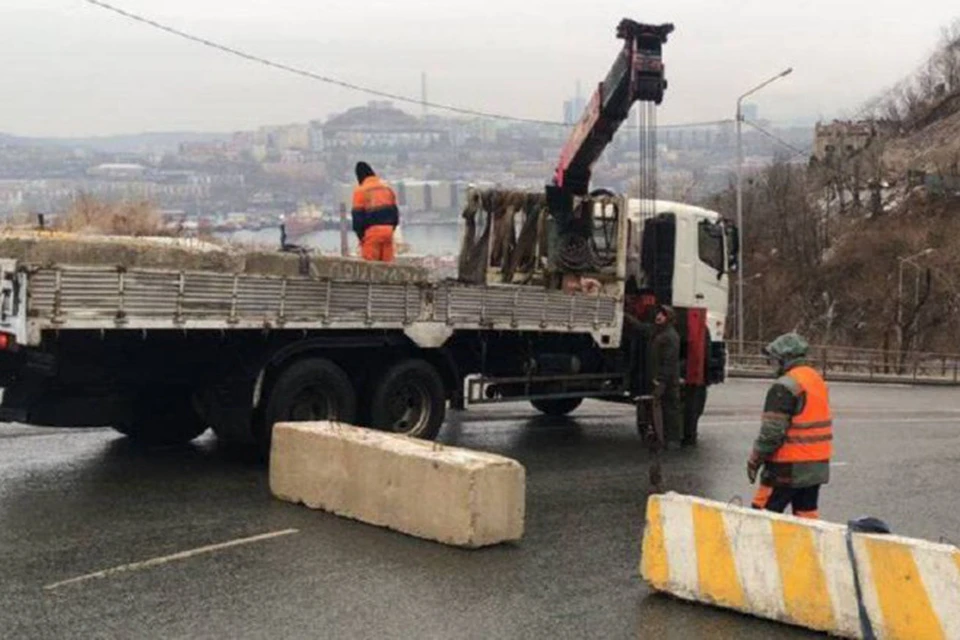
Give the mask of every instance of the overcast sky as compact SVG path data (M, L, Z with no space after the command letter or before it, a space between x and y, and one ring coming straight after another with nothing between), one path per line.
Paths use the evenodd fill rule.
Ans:
M736 95L789 65L796 72L755 96L762 117L778 120L845 114L916 67L933 50L941 27L960 15L956 0L872 0L868 3L843 0L674 0L655 3L615 0L363 0L111 0L114 4L223 43L318 72L393 92L419 96L421 70L427 73L431 100L527 117L560 119L563 100L573 94L578 78L588 92L604 76L619 48L613 29L624 16L647 22L674 22L677 28L664 52L670 86L660 116L660 123L732 117ZM0 0L0 131L22 135L79 136L163 130L225 131L320 118L367 101L369 97L246 62L132 22L79 0Z

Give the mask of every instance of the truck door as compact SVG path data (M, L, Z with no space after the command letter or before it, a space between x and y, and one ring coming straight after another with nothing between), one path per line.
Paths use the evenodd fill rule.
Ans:
M694 261L696 306L707 308L707 325L713 340L722 339L728 304L728 276L727 272L728 260L726 242L726 231L722 223L706 217L697 216L696 221L697 255Z
M691 216L680 213L677 217L677 244L675 258L674 297L673 305L678 307L691 308L703 306L700 297L701 293L697 286L698 273L696 249L690 239L696 235L696 220Z
M678 223L676 214L661 211L655 217L644 220L640 255L645 287L653 292L658 302L665 304L677 304L674 288L677 281L677 265L679 261L676 257L680 243L677 242L678 234Z

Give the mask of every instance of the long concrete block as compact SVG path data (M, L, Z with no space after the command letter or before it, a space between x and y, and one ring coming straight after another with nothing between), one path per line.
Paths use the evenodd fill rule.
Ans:
M652 496L648 500L640 566L641 575L653 588L683 598L851 638L863 638L851 561L847 548L847 529L845 525L801 519L672 493ZM852 534L852 542L865 605L875 637L888 640L960 639L960 552L957 547L895 536Z
M164 269L291 277L301 277L303 264L298 254L239 246L219 244L187 238L110 236L72 233L13 230L0 232L0 257L15 259L27 265L96 265L114 267ZM306 274L315 279L380 283L429 283L432 275L423 267L410 264L370 262L359 259L318 255L309 257Z
M525 468L514 460L493 454L446 446L398 435L328 422L309 423L279 423L273 429L269 474L271 491L278 498L446 544L472 548L519 540L523 535L525 504Z

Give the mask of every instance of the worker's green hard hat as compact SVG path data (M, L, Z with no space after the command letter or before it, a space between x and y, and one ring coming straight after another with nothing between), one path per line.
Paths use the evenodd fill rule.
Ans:
M809 349L809 344L803 337L793 331L780 336L766 346L763 350L765 354L778 360L787 361L805 357Z

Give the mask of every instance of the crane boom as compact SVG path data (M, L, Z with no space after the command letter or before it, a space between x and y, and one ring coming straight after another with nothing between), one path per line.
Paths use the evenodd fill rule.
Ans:
M624 40L624 45L604 80L600 83L588 104L580 120L562 150L552 186L548 188L548 197L563 196L564 201L571 196L587 194L593 166L612 139L615 133L628 116L633 103L639 101L660 104L667 86L662 59L662 46L674 28L673 24L649 25L624 18L617 27L617 37Z

